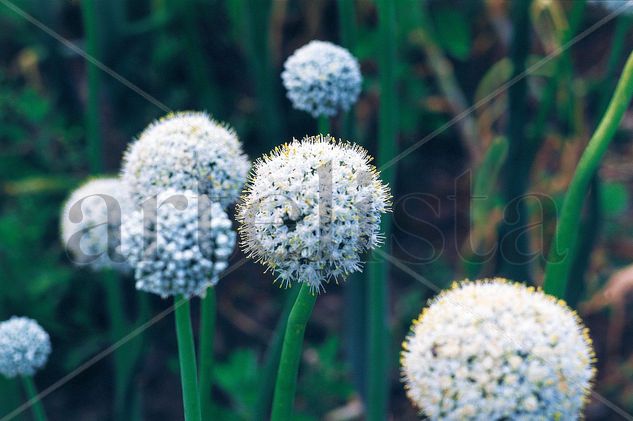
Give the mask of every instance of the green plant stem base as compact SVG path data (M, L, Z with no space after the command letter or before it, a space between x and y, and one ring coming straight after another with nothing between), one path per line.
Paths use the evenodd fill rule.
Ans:
M43 406L40 399L38 397L38 392L32 377L29 376L21 377L23 385L28 397L29 401L31 401L31 406L34 418L37 421L46 421L47 419Z
M214 287L207 288L206 297L201 300L200 334L199 357L200 402L203 419L208 420L213 418L213 404L211 398L212 386L214 337L216 320L216 295Z
M633 52L627 61L623 72L607 110L581 157L571 182L566 193L555 234L548 257L548 261L545 272L544 291L559 298L565 298L570 270L576 248L576 241L584 200L592 178L596 172L607 149L633 96Z
M292 413L298 373L306 325L310 317L316 301L316 296L310 291L310 287L304 283L302 285L294 305L289 316L286 328L275 388L271 419L273 421L290 421L292 418Z

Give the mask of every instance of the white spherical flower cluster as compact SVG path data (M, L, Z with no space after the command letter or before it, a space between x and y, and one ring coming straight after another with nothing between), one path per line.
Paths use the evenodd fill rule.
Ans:
M602 6L612 12L619 11L621 10L623 13L632 14L633 12L633 0L589 0L588 3L598 6Z
M411 333L404 343L401 359L403 379L409 398L425 415L434 420L575 420L580 417L594 374L592 364L594 357L590 339L578 316L562 302L533 288L499 279L455 284L453 289L441 293L413 324Z
M112 268L124 271L130 268L119 253L121 221L133 211L133 205L126 185L116 178L104 178L93 178L81 186L72 193L65 203L61 215L61 239L77 265L87 265L96 270L107 268Z
M204 296L207 288L217 283L221 272L227 268L229 258L235 246L236 234L226 213L218 203L212 202L205 196L198 196L190 191L167 190L158 195L155 203L146 202L143 212L137 210L124 223L122 229L122 252L135 270L136 288L148 292L157 294L163 297L182 295L186 297L196 296Z
M357 60L345 49L328 42L318 41L312 41L294 52L285 62L282 77L283 83L287 91L287 95L295 108L308 112L314 117L325 116L334 116L341 110L347 111L357 100L361 89L362 78Z
M32 376L38 370L45 365L51 352L51 345L49 336L43 328L35 321L31 319L23 317L13 317L7 321L0 323L0 373L8 378L13 378L17 376Z
M365 150L354 144L337 141L330 137L317 136L294 141L277 148L270 154L257 161L238 210L242 243L248 255L263 263L276 272L282 285L288 286L294 281L308 283L314 292L321 290L325 281L344 279L350 273L361 270L361 255L378 245L381 214L389 210L389 188L381 182L375 167L369 164L371 159Z
M211 119L207 114L200 112L179 112L165 117L149 125L135 142L131 144L125 154L122 172L122 180L129 185L133 197L137 203L155 196L166 189L189 190L209 197L213 202L218 202L225 208L236 201L247 177L250 164L234 131L230 128Z

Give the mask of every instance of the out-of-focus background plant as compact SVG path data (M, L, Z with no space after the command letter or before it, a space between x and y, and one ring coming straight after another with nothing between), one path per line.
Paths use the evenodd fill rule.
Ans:
M379 32L380 10L371 0L225 0L152 1L100 0L0 0L0 321L17 314L36 319L52 337L53 353L37 380L41 390L55 383L113 343L100 273L74 269L59 240L60 208L68 194L91 173L116 174L125 147L149 122L169 110L203 109L234 126L249 156L253 158L294 137L317 133L317 123L308 114L293 110L284 95L280 74L284 60L297 48L316 38L344 45L360 60L364 88L352 114L332 119L331 133L360 143L380 158L378 117L381 101L390 96L381 91L385 33ZM557 214L578 159L605 110L633 41L633 15L582 0L397 0L395 4L393 35L397 141L392 152L408 151L395 168L393 228L387 251L441 289L457 278L501 275L540 285ZM633 114L627 111L588 194L567 296L591 330L598 358L595 391L633 414L633 357L631 295L633 288L633 230L632 205ZM217 285L218 312L214 400L223 419L260 419L258 397L266 353L286 298L257 264L245 263ZM318 301L306 334L297 394L297 419L362 419L366 357L364 331L347 304L364 305L349 298L350 290L362 295L369 274L355 275L343 289L332 284ZM169 318L146 329L141 358L133 376L134 397L130 419L179 419L182 415L175 335ZM406 399L398 376L398 351L411 321L435 292L394 266L389 271L387 368L388 412L393 419L416 419L416 412ZM109 357L71 378L43 400L51 419L108 419L113 416L114 379ZM0 418L27 400L17 385L0 378ZM532 228L516 239L522 250L536 257L516 260L504 242L518 222ZM619 419L603 402L591 400L586 411L587 419ZM141 312L131 278L123 300L131 321ZM105 72L89 63L62 39L79 47L111 70ZM152 315L168 308L171 302L148 296ZM527 194L531 197L517 205L510 199ZM244 256L237 250L231 260L237 262Z

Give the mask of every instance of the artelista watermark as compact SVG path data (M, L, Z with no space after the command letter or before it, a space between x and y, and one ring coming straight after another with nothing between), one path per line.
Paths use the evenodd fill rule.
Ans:
M391 204L393 231L389 238L379 238L398 258L409 264L428 264L438 260L446 253L456 254L463 262L486 263L498 257L505 260L504 250L515 246L514 260L518 255L522 263L547 258L545 221L557 216L558 209L554 200L547 195L534 193L521 196L500 207L497 198L473 194L472 172L466 171L455 179L453 191L443 196L420 192L403 194ZM198 217L191 235L202 255L207 258L213 257L214 249L210 228L214 223L212 207L222 199L198 194L193 204L185 195L177 192L166 197L152 197L136 206L122 205L121 200L109 194L95 193L75 200L63 216L76 230L65 240L69 258L77 265L91 265L100 260L108 260L116 264L125 264L127 257L125 251L121 249L122 225L135 214L142 214L144 234L144 255L154 261L161 250L155 246L163 209L171 208L170 214L195 206ZM346 195L341 195L333 181L332 164L327 162L315 170L319 182L309 186L287 186L298 191L312 189L318 192L315 203L299 203L288 194L261 194L245 208L245 203L238 203L238 210L258 228L257 236L250 236L259 242L258 247L270 247L272 236L287 235L302 227L304 236L309 236L308 246L299 251L302 260L313 262L326 261L330 254L339 252L331 246L345 240L356 241L359 248L371 239L354 235L355 220L371 223L373 203L371 195L363 196L352 206L341 202ZM472 232L478 228L475 224L499 224L503 222L510 228L504 237L486 244L472 242L469 234L463 239L459 232ZM448 230L435 221L420 218L417 210L425 208L427 214L438 216L446 213L442 206L449 206L454 226ZM517 216L518 204L522 201L528 203L531 210L530 224L520 225ZM500 219L495 221L477 218L477 210L483 207L497 209ZM355 176L355 182L359 191L373 181L372 174L359 171ZM518 250L518 237L529 234L531 241L530 250ZM567 258L568 251L558 250L558 259ZM420 228L431 236L424 237L414 228ZM426 247L411 247L415 242L424 243ZM354 212L342 214L343 207ZM370 261L379 257L366 256Z

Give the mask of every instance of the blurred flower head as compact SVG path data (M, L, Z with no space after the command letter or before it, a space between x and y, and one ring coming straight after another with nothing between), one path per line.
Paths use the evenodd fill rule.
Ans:
M362 253L378 245L381 215L388 210L390 197L388 187L381 182L375 167L369 164L371 159L365 150L354 144L334 140L330 137L316 136L293 141L280 147L257 161L240 203L237 217L240 222L241 239L245 250L249 255L275 271L281 284L288 287L292 282L308 283L314 292L321 290L325 281L343 279L352 272L360 271Z
M562 302L533 288L496 279L455 284L453 289L440 293L413 324L410 334L404 343L401 359L403 379L408 397L427 416L434 420L475 419L479 420L502 419L522 420L547 419L574 420L579 418L594 375L592 364L594 356L590 339L578 316Z
M160 193L165 189L190 190L201 195L207 195L212 201L220 203L224 208L236 201L243 186L250 166L247 156L243 152L241 143L232 129L211 119L207 114L200 112L179 112L167 116L149 125L135 142L131 144L125 154L122 172L122 180L128 184L134 200L139 203Z
M282 77L283 83L287 91L287 95L295 108L308 112L314 117L325 116L333 116L341 110L347 111L357 100L361 89L362 78L357 60L352 56L348 50L328 42L318 41L312 41L294 52L285 62Z
M177 295L192 296L204 296L207 288L216 284L220 274L228 265L228 260L235 246L236 234L226 213L218 203L212 202L205 196L198 196L190 191L167 190L158 195L155 202L146 202L143 212L137 210L122 225L122 251L135 271L136 289L160 295L164 298Z
M49 336L43 328L35 321L31 319L23 317L13 317L7 321L0 323L0 373L9 378L13 378L17 376L32 376L38 370L45 365L51 352L51 345Z
M131 213L133 206L127 187L117 178L93 178L72 192L63 207L61 218L61 239L77 265L89 265L94 270L109 268L121 270L129 269L128 265L119 253L118 247L120 243L120 227L122 219Z

